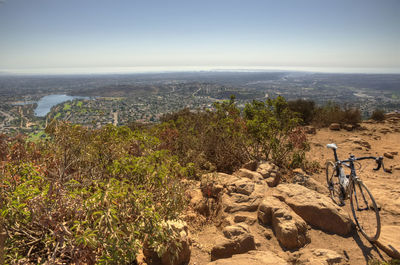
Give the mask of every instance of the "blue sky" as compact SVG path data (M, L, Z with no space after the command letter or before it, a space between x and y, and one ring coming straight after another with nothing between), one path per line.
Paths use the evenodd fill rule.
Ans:
M245 0L194 0L142 0L0 0L0 70L16 71L27 70L82 69L101 68L105 69L142 68L172 69L181 67L202 69L223 67L230 68L299 67L337 69L352 68L389 69L400 72L400 0L394 0Z

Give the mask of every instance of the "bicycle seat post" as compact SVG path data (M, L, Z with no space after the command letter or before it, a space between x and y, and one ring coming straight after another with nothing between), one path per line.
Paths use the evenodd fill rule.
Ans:
M331 144L327 144L327 148L328 148L332 149L334 153L334 157L336 162L339 160L337 154L336 150L337 148L336 144L332 143Z

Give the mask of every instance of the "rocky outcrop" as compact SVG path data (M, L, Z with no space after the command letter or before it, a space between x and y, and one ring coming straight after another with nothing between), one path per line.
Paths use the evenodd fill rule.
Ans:
M251 235L247 225L242 223L234 225L225 227L223 230L224 237L221 236L217 241L215 245L211 250L211 261L224 258L228 258L235 254L240 254L245 253L256 248L254 239L253 235Z
M302 247L311 241L308 235L307 225L304 220L300 217L284 203L278 199L272 196L266 196L260 205L258 211L258 218L262 224L267 225L271 225L276 237L282 246L287 249L296 249Z
M286 261L270 251L257 251L253 250L245 254L233 255L232 258L226 259L221 259L208 263L208 265L290 265Z
M293 254L290 260L293 264L302 264L306 265L310 264L317 265L330 265L342 263L344 259L341 255L336 252L332 250L324 249L305 249Z
M352 230L353 224L348 214L342 209L333 203L330 198L324 195L297 184L280 184L272 191L272 195L280 200L285 202L288 205L303 219L309 224L325 231L342 235L348 235Z

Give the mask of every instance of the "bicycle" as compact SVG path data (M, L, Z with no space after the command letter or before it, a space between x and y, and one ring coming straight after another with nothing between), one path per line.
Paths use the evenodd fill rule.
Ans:
M353 216L358 227L361 232L369 241L373 242L377 241L380 235L381 227L379 211L378 207L373 196L361 179L357 176L354 162L368 159L372 159L376 161L377 167L373 169L376 171L382 167L385 172L389 172L384 169L383 156L377 157L369 156L356 158L354 155L350 155L349 159L345 160L339 160L336 152L337 146L333 143L326 146L334 151L335 162L328 161L326 165L326 173L328 188L332 199L338 206L345 206L344 200L350 198L350 203ZM346 175L342 166L345 166L350 169L350 174Z

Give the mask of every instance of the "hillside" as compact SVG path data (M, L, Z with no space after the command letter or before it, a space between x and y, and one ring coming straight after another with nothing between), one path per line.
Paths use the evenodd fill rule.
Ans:
M342 119L343 124L319 129L309 126L301 126L302 121L282 97L265 101L254 101L240 110L232 96L231 100L214 104L215 111L191 111L187 109L163 117L163 122L152 126L132 123L131 127L108 125L97 129L55 120L48 125L42 137L30 138L23 136L0 135L0 207L1 211L0 228L0 257L4 256L6 264L172 264L365 264L398 258L399 241L397 235L400 226L399 179L400 168L399 149L400 119L397 114L387 116L384 122L365 121L355 127L343 122L361 120L357 119ZM348 200L345 206L339 207L329 197L325 174L325 161L333 158L332 151L326 148L326 143L337 143L339 157L344 160L351 152L357 156L370 155L374 156L385 155L385 166L393 172L372 171L375 161L364 161L357 171L376 198L382 222L382 234L377 244L371 244L358 232L352 218ZM329 118L345 117L355 111L334 108L329 112L319 112Z

